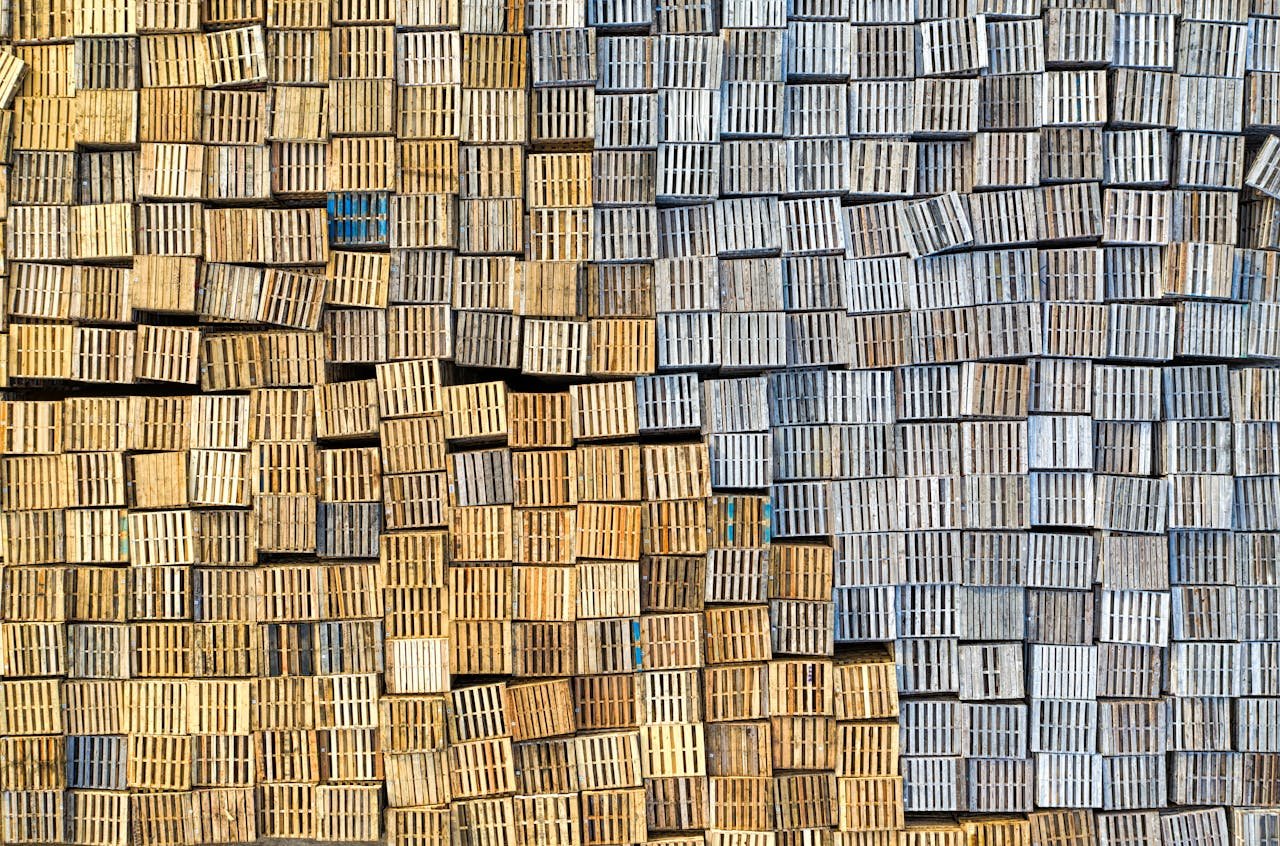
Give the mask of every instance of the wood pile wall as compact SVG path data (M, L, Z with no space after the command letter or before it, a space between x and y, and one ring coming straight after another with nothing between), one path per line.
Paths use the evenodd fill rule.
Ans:
M1280 802L1280 136L1280 6L1259 0L598 0L8 0L0 20L0 844L195 846L279 839L445 846L1279 846Z

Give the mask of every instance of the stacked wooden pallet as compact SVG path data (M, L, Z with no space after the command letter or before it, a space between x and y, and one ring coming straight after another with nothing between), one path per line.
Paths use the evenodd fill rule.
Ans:
M709 448L702 442L639 444L637 434L674 425L696 430L702 417L697 379L676 376L578 386L568 393L512 393L499 381L419 390L417 414L404 412L404 380L381 368L375 381L193 396L7 401L4 505L7 531L0 714L7 733L4 819L12 842L191 844L283 838L435 844L448 837L521 839L550 827L569 842L618 843L706 831L725 842L828 831L896 831L902 823L892 664L887 658L832 661L832 549L816 544L770 544L769 500L761 494L711 495ZM381 435L380 448L352 444L371 418Z
M1274 846L1280 824L1280 377L1280 7L1270 3L791 0L15 0L0 10L0 533L0 843L180 846L276 839L425 846L694 846Z

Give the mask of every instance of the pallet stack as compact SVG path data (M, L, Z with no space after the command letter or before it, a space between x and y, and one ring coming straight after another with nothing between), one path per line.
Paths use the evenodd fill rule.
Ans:
M524 200L528 207L527 260L516 274L515 309L525 325L519 361L522 373L544 377L581 379L591 372L610 373L606 353L595 354L595 337L584 317L584 276L592 251L592 211L594 192L593 116L597 70L596 31L587 25L585 4L547 2L530 4L528 22L534 135L528 162Z
M1280 5L1253 3L795 0L13 0L0 14L0 843L183 846L287 840L426 846L961 846L1276 846L1280 822L1280 451Z
M585 278L579 288L588 336L587 369L594 376L611 377L653 373L657 365L656 282L655 260L658 256L656 199L659 114L657 87L662 65L659 35L653 33L654 7L649 3L601 2L588 5L588 20L595 38L596 71L594 94L591 210L587 230L592 244Z

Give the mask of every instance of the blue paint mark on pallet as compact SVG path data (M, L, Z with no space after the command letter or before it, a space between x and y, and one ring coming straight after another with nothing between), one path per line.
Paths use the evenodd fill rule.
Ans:
M633 654L637 670L642 669L643 665L643 650L640 644L641 638L641 632L640 623L637 619L630 622L633 640Z
M389 200L387 194L380 192L343 192L328 194L329 241L334 246L386 246L389 242Z

